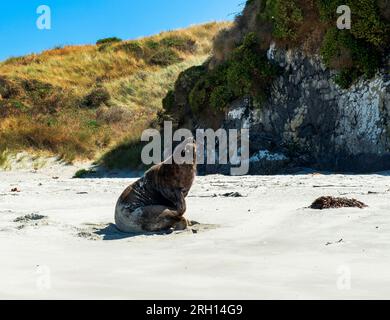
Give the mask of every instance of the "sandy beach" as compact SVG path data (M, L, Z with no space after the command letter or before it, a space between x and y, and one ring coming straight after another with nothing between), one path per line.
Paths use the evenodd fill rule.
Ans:
M230 177L216 175L197 178L187 200L187 218L201 223L185 231L168 234L142 235L125 234L118 232L112 223L115 203L122 190L134 180L129 178L72 179L75 168L60 166L52 169L0 171L0 299L96 299L327 299L390 298L390 173L367 175L345 175L308 173L295 175ZM340 196L359 199L368 205L366 209L350 208L322 210L307 209L317 197L325 195Z

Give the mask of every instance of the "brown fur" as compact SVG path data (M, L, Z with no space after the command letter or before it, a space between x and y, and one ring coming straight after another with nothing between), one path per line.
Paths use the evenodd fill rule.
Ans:
M186 219L183 216L186 210L186 206L185 197L187 196L195 177L196 167L196 146L192 143L187 143L185 150L186 153L192 152L194 160L192 164L175 164L172 157L164 162L154 166L146 172L144 176L135 182L126 189L119 198L116 206L115 215L115 221L118 229L125 232L162 231L172 229L181 230L186 228L188 224ZM172 160L172 164L169 164L169 160Z

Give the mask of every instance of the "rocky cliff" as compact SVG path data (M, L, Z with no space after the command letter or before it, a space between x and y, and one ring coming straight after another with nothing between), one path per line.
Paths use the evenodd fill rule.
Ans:
M305 166L317 169L350 172L372 172L390 169L390 78L389 74L390 30L390 12L387 0L365 0L357 1L345 0L249 0L232 27L221 32L214 41L214 55L203 65L183 72L177 80L174 91L169 92L164 101L164 109L179 127L245 128L250 129L250 153L251 173L265 173L290 172L294 168ZM338 5L348 4L352 13L352 28L341 30L336 27ZM203 172L225 172L224 166L200 167Z
M230 106L223 126L230 128L249 128L252 154L262 150L284 154L291 160L290 165L299 166L310 166L315 168L345 171L366 172L390 169L390 78L383 70L370 80L362 79L348 89L342 89L333 81L335 73L327 69L319 56L307 56L296 50L278 50L272 45L267 54L269 59L281 67L283 72L272 83L269 99L258 109L250 97L244 97L235 101Z

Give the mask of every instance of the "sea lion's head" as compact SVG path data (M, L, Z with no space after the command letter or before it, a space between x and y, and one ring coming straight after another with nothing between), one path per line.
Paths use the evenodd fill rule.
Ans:
M177 146L174 151L171 157L167 160L162 163L159 172L159 184L174 189L182 189L184 194L187 194L191 187L195 177L196 171L196 144L193 138L189 138L184 141Z

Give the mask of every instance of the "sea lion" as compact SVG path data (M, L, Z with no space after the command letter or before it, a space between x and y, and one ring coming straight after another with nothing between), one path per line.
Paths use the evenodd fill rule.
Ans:
M185 141L185 148L178 146L175 150L172 156L165 161L154 166L145 173L144 176L129 186L118 199L115 210L115 222L118 229L123 232L150 232L167 231L172 229L177 230L182 230L186 229L189 223L183 216L186 210L186 203L185 198L188 194L195 178L196 170L196 146L192 139ZM181 156L192 154L192 163L185 163L179 164L175 163L176 156L179 152Z

